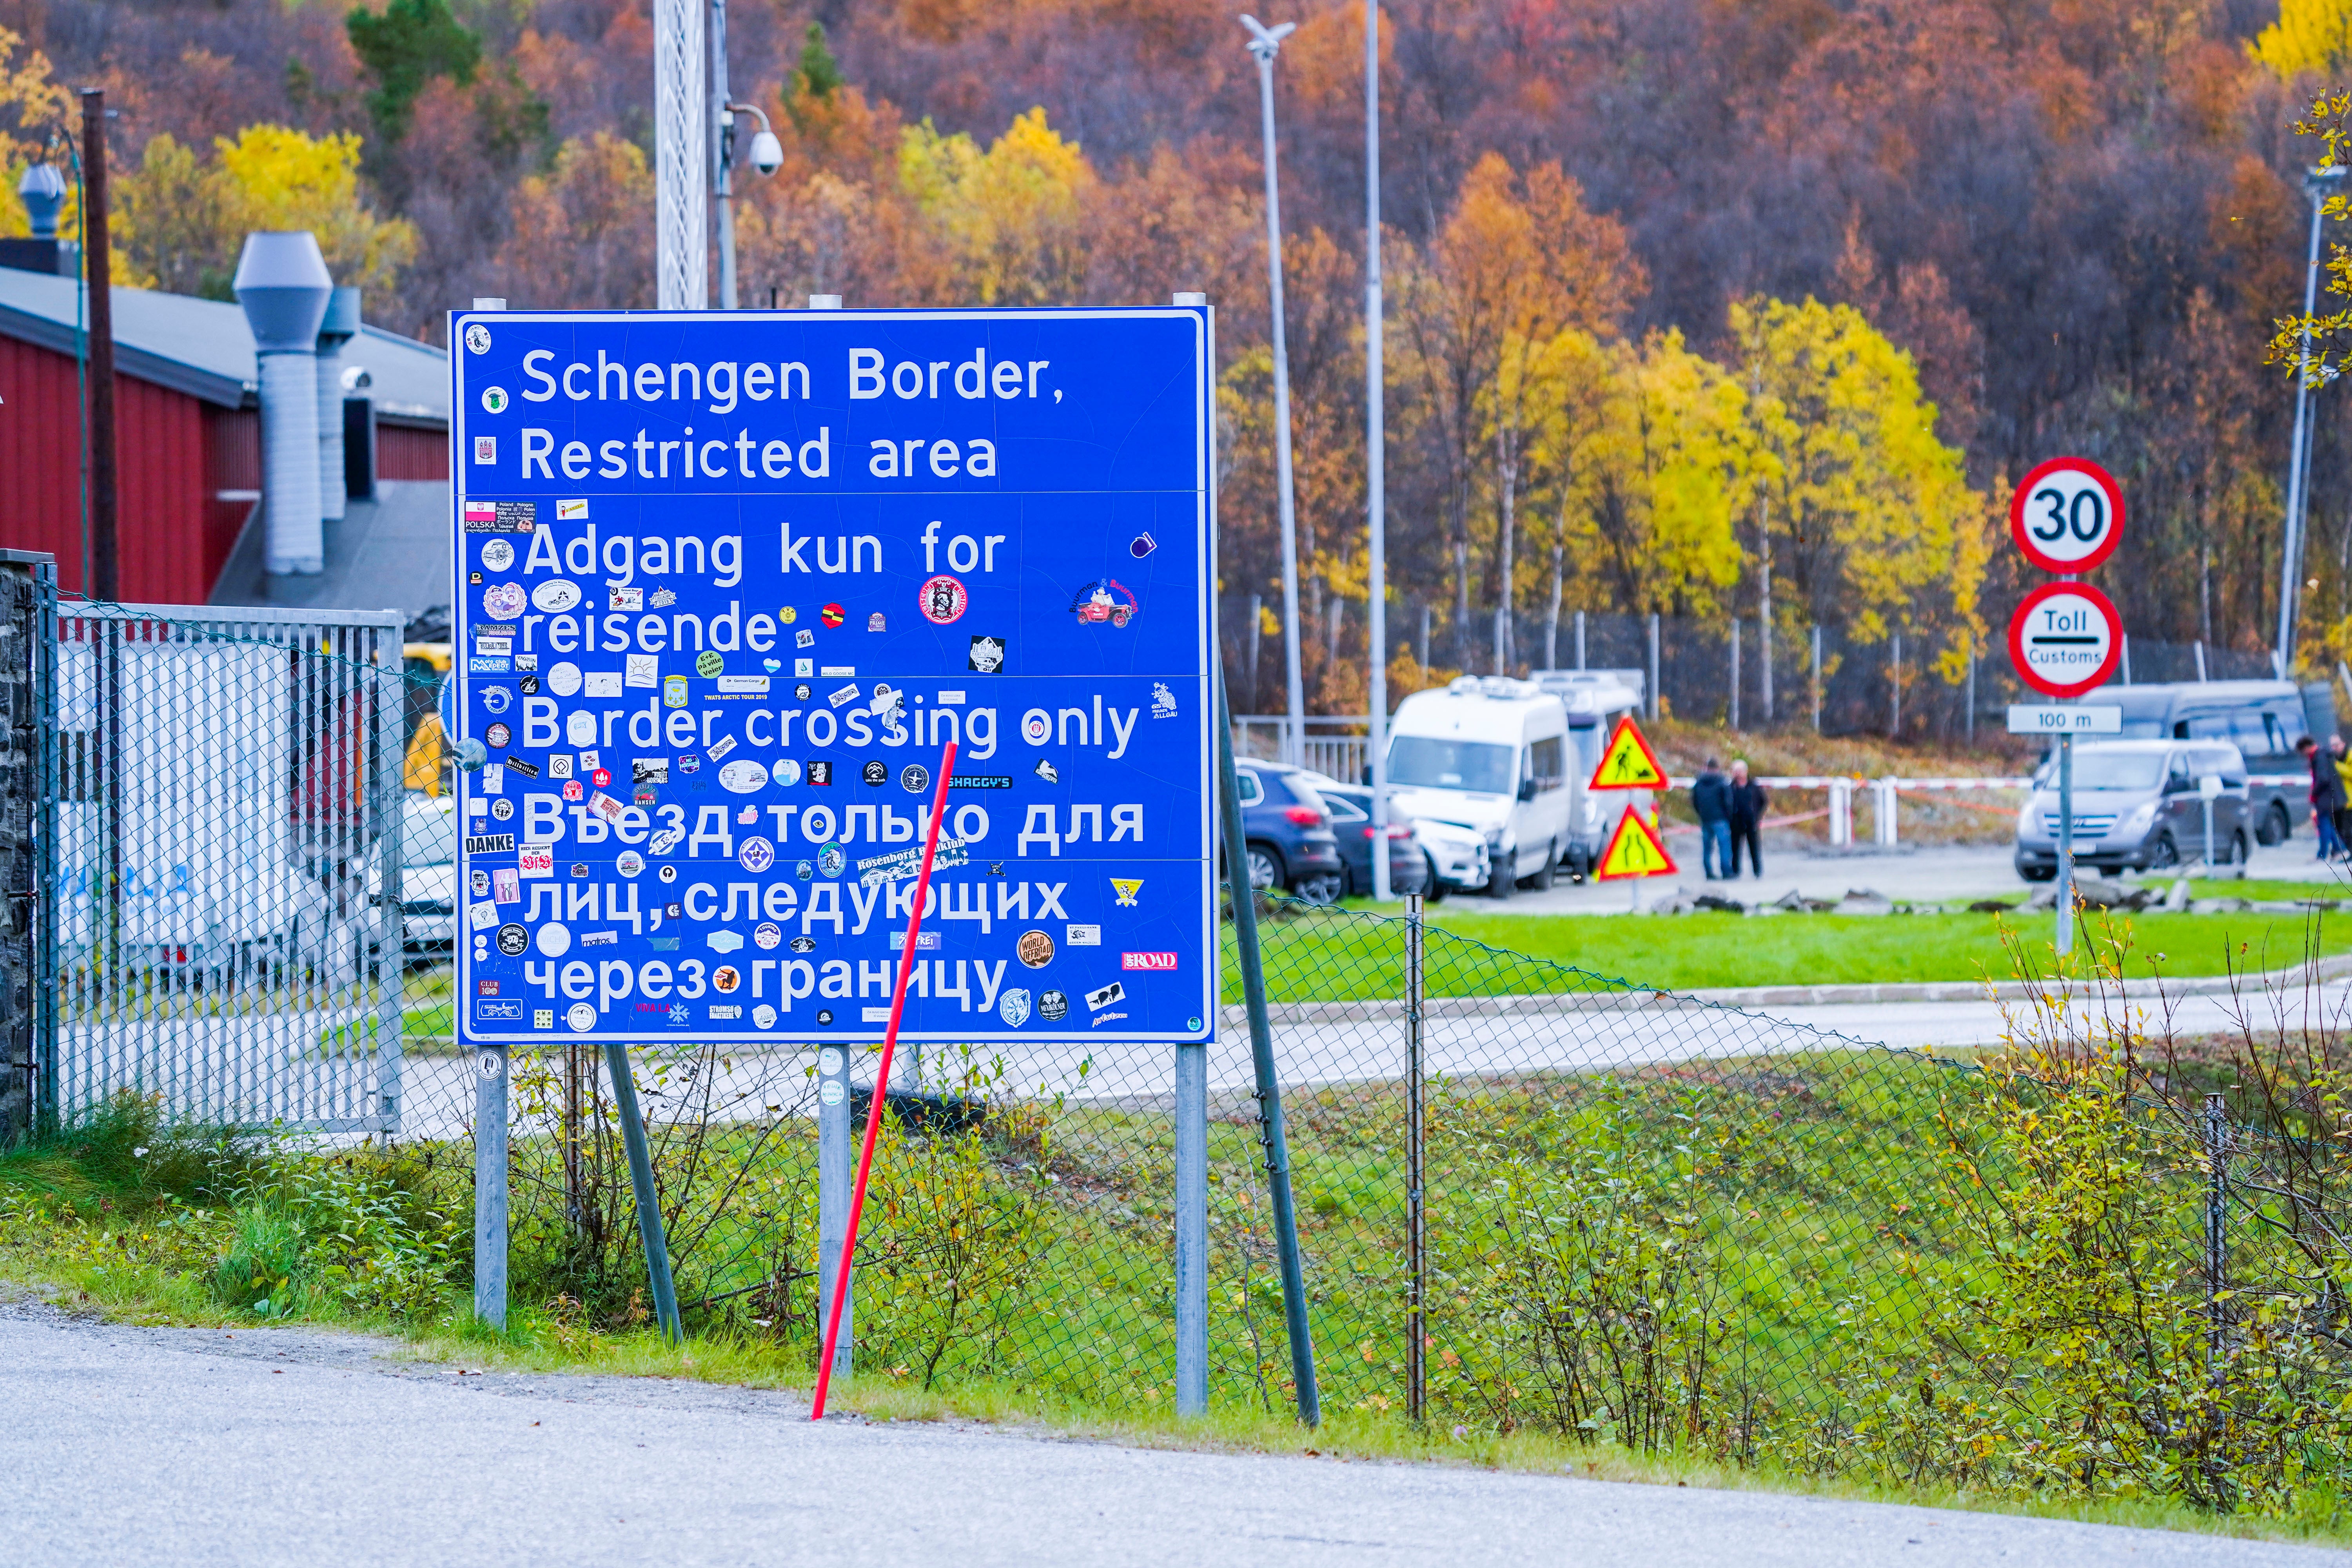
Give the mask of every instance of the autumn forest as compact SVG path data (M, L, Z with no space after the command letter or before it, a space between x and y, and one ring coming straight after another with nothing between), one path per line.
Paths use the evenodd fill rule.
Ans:
M1539 665L1548 618L1574 609L1769 621L1792 646L1814 624L1864 646L1899 631L1927 668L1954 679L1969 649L1990 657L2023 583L2003 538L2009 484L2044 457L2081 452L2122 478L2134 535L2099 576L2137 637L2259 651L2272 635L2293 386L2264 349L2300 298L2310 207L2299 174L2322 151L2293 128L2317 94L2352 78L2352 5L2335 1L2139 0L1402 0L1381 12L1391 649L1403 688L1428 679L1410 645L1423 605L1442 670ZM22 232L13 188L73 86L103 85L113 103L121 280L221 297L251 226L310 226L378 323L436 339L443 310L485 294L536 308L652 305L651 31L647 0L0 0L0 233ZM1224 591L1278 602L1271 375L1255 69L1232 7L1171 0L732 0L728 33L734 90L765 107L786 147L775 176L737 176L742 303L839 292L855 304L1163 302L1172 289L1205 289L1220 310ZM1300 0L1276 69L1307 676L1313 708L1360 712L1365 647L1362 13L1357 1ZM2305 655L2326 668L2352 644L2352 437L2340 389L2317 393ZM1276 660L1252 702L1278 706Z

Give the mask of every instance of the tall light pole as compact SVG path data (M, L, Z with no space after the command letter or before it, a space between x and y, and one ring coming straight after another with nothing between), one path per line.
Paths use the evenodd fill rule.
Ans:
M655 0L656 60L656 287L659 310L706 310L709 301L708 156L702 134L708 117L706 31L703 0Z
M1303 761L1303 691L1298 620L1298 579L1280 226L1272 71L1281 41L1297 28L1293 22L1269 28L1245 14L1240 19L1253 36L1247 47L1257 62L1260 75L1271 302L1278 501L1284 580L1285 640L1287 710L1282 760L1297 764Z
M2307 508L2308 462L2311 441L2307 375L2311 342L2306 325L2298 352L2294 421L2284 531L2277 646L2273 658L2279 679L2291 679L2303 565L2305 513ZM2323 209L2328 195L2344 182L2347 171L2342 165L2329 165L2310 169L2304 183L2313 203L2303 313L2306 322L2315 310Z
M739 308L736 250L731 203L731 171L734 160L735 114L745 111L756 117L761 126L751 145L751 163L764 176L772 175L782 161L782 148L763 110L752 104L731 102L726 41L726 0L710 0L712 69L711 127L713 134L711 190L718 205L720 309L730 310Z
M726 32L727 12L726 0L709 0L710 104L709 124L710 188L717 205L719 309L732 310L738 303L731 194L731 168L734 135Z
M1380 130L1378 0L1365 0L1366 191L1367 195L1366 289L1367 487L1369 577L1368 636L1370 647L1368 747L1370 758L1373 897L1382 902L1392 898L1387 840L1386 769L1384 738L1386 714L1385 642L1383 314L1381 254Z

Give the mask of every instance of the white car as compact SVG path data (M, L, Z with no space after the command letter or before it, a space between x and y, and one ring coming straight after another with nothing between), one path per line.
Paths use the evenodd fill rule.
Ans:
M1491 858L1483 836L1468 827L1434 818L1413 818L1412 832L1426 858L1430 868L1429 897L1441 899L1448 890L1486 891L1491 880Z
M402 829L401 879L403 945L409 952L427 952L451 949L457 931L456 886L457 804L453 796L430 797L412 792L404 804ZM383 896L381 858L370 865L367 893L372 901Z

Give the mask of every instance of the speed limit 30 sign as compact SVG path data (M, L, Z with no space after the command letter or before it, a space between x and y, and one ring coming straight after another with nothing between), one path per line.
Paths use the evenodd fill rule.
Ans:
M2032 469L2014 492L2010 510L2011 533L2020 549L2033 564L2053 574L2070 574L2089 572L2105 560L2120 542L2125 520L2125 502L2118 484L2103 467L2087 459L2068 457L2051 459Z
M2008 634L2013 666L2026 684L2051 697L2070 698L2090 691L2107 680L2120 660L2123 639L2119 614L2111 601L2097 589L2078 583L2063 582L2045 584L2028 595L2013 615Z

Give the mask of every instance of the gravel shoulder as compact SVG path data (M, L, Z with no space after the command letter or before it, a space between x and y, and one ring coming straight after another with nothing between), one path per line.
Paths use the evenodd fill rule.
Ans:
M0 1455L16 1498L0 1515L0 1561L23 1568L86 1563L394 1564L722 1564L836 1562L983 1564L1635 1562L1657 1565L2052 1563L2102 1564L2302 1564L2344 1561L2344 1553L2180 1534L1781 1495L1607 1483L1435 1466L1147 1449L962 1423L808 1422L802 1394L659 1380L527 1373L479 1374L412 1359L394 1342L314 1331L149 1329L72 1318L39 1301L0 1301Z

